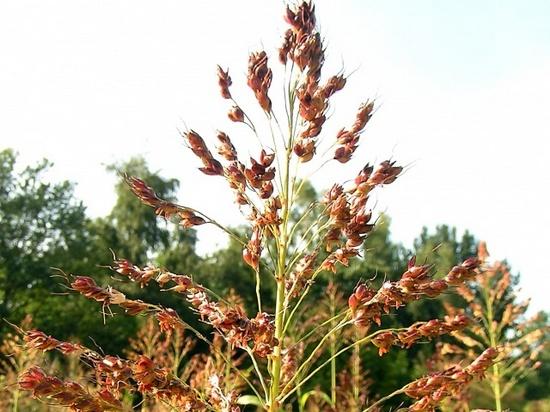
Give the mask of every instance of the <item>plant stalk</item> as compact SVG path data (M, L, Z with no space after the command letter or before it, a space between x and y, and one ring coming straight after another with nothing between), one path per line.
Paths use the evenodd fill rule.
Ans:
M333 407L335 407L337 402L336 385L336 357L334 356L336 352L336 337L333 333L330 338L330 346L331 368L331 402ZM332 291L330 298L330 308L331 318L335 319L334 318L336 310L335 305L335 300L334 291ZM331 323L331 327L334 328L335 327L334 320Z
M485 299L486 303L486 312L488 327L489 336L490 342L491 347L496 348L497 346L497 340L496 331L494 325L493 303L493 299L488 296L488 291L484 290ZM499 364L495 362L492 366L493 375L492 378L492 388L495 401L495 412L502 412L502 399L500 376L500 368Z
M275 336L278 342L273 351L271 369L271 376L272 380L271 384L270 393L269 412L275 412L279 410L279 404L277 399L279 395L280 385L281 361L281 356L284 337L285 299L285 286L286 264L287 252L289 243L288 234L288 225L290 206L290 201L289 184L290 178L289 174L290 166L291 149L287 149L285 160L285 170L282 193L283 199L282 228L279 240L280 244L276 277L277 289L276 298L275 321Z

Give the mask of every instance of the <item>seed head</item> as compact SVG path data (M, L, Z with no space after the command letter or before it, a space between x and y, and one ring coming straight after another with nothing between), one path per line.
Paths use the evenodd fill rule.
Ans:
M268 59L267 55L264 51L252 53L250 56L249 60L247 82L248 86L252 89L260 105L265 112L270 112L272 104L270 99L268 96L268 92L272 79L272 70L267 66Z
M228 135L224 132L218 131L217 133L217 137L220 143L220 146L218 146L218 152L225 160L230 161L237 161L237 152Z
M218 82L220 88L220 92L223 98L226 99L231 99L231 94L229 90L230 85L231 86L232 82L231 78L229 75L228 71L224 71L218 64L217 68L217 72Z
M244 122L244 113L240 107L235 105L233 106L232 106L228 113L228 116L231 121L236 122Z

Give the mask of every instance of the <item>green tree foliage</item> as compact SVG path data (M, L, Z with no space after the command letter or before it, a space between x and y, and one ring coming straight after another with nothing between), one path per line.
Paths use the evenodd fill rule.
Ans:
M394 242L391 238L391 234L390 230L391 220L389 216L383 214L379 216L377 224L373 230L369 235L365 243L362 259L355 260L349 268L344 274L344 278L348 281L355 282L359 279L373 279L373 283L378 285L387 280L394 280L399 278L406 268L407 261L410 254L402 245ZM349 286L354 287L355 283Z
M241 297L245 306L249 313L254 313L257 309L257 304L255 288L255 273L250 267L244 263L242 256L242 247L235 239L230 239L226 247L215 252L206 258L203 265L200 270L197 279L209 288L219 291L226 296L232 291ZM262 285L267 287L262 295L262 305L268 308L274 308L274 302L269 300L272 294L268 293L268 285L274 286L271 277L267 276L266 277L261 264L260 273Z
M436 277L443 276L454 266L477 253L476 246L478 241L466 230L459 240L456 228L449 227L448 225L438 225L433 232L430 232L427 227L423 227L420 236L414 240L412 255L416 256L417 262L433 262L433 271L437 274ZM460 300L450 294L434 300L426 300L421 303L416 302L408 306L407 310L412 317L412 320L424 320L436 317L440 317L444 312L442 305L443 299L451 299L453 304L462 304Z
M106 349L117 350L123 346L128 335L134 332L121 320L115 320L108 337L100 316L93 316L97 310L94 305L73 297L57 296L66 290L59 284L64 281L51 276L59 273L54 268L61 268L68 273L88 273L97 271L97 252L91 239L101 236L95 230L94 224L86 217L84 205L75 199L72 184L67 181L51 183L44 177L52 163L44 160L33 166L27 166L20 171L16 170L16 154L10 150L0 151L0 316L16 324L29 312L34 316L34 325L62 338L74 338L85 341L91 335L96 336L98 343L105 344ZM0 332L4 333L9 325L1 323Z
M18 174L15 170L16 156L11 150L4 150L0 155L0 262L1 284L0 309L3 315L20 315L22 310L28 299L29 294L18 292L41 288L50 288L51 283L49 265L69 260L70 254L75 248L81 249L86 230L86 219L84 206L73 198L73 186L68 182L53 184L47 183L42 177L51 164L44 160L35 166L28 166Z
M150 183L160 197L167 200L173 200L179 183L176 179L164 179L157 173L150 171L143 157L136 157L123 164L110 166L109 170L118 172L121 177L115 187L117 201L107 219L115 231L114 244L109 245L117 254L136 263L144 263L155 254L168 248L171 240L170 229L166 222L156 216L153 209L144 207L136 197L130 191L122 178L122 174L126 174L139 177Z
M176 228L170 232L167 247L159 252L156 260L161 267L168 267L178 273L194 273L201 264L202 260L196 253L195 249L197 241L197 235L195 229Z
M449 227L448 225L438 225L433 233L430 233L427 227L423 227L420 236L415 239L413 248L419 262L433 262L434 270L438 273L447 273L450 268L470 257L476 255L477 240L466 230L459 240L456 228Z
M87 222L84 206L73 198L73 185L66 181L54 184L46 182L43 177L51 164L45 160L34 166L28 166L19 173L15 171L16 155L10 149L0 152L0 309L2 317L20 319L33 295L33 289L52 289L51 266L64 266L71 270L79 270L81 263L71 258L74 251L84 251L87 232Z

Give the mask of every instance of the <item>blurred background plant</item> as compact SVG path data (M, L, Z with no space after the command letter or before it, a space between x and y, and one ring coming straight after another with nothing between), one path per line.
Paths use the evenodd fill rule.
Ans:
M453 332L451 341L438 344L437 350L431 359L430 365L437 369L449 361L454 362L458 359L474 359L488 347L496 347L500 350L498 360L487 372L488 379L478 384L472 385L450 402L449 410L460 411L468 411L470 407L489 408L500 412L507 409L520 410L525 404L525 391L538 391L535 387L529 385L529 378L544 376L545 371L538 371L544 363L540 361L548 350L547 344L550 331L547 318L543 313L527 315L529 301L519 301L517 294L519 278L513 275L505 262L490 262L487 248L484 242L480 242L478 248L478 257L483 263L482 268L475 282L460 287L458 291L463 300L462 304L453 304L447 301L445 305L448 314L453 316L460 313L465 313L478 321L462 331Z

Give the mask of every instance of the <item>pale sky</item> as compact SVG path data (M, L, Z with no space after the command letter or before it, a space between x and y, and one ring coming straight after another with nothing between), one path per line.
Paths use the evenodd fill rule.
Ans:
M523 296L532 296L535 309L549 310L550 270L546 260L550 244L549 190L550 130L550 2L544 0L508 1L399 0L339 1L321 0L317 2L318 19L328 46L327 74L343 69L352 75L345 90L334 99L332 120L325 130L327 138L352 121L359 102L375 96L379 109L362 137L363 145L344 171L329 165L313 178L318 188L327 188L334 179L352 178L365 163L392 158L409 167L399 181L376 194L376 209L391 215L393 238L410 246L423 225L450 224L486 240L493 257L507 260L522 274ZM246 108L253 105L250 91L244 85L248 53L263 47L272 53L285 26L281 18L283 1L231 1L3 0L0 4L0 146L18 149L22 165L46 157L55 162L52 179L69 179L77 183L77 194L93 217L106 214L112 208L114 176L105 173L104 165L143 153L154 170L181 180L180 202L200 208L230 225L240 222L238 210L227 205L233 198L222 179L207 178L196 171L197 161L184 146L177 130L187 124L212 142L216 128L226 129L244 153L257 154L253 138L245 129L231 126L225 116L226 102L218 97L214 65L229 67L239 99ZM200 250L207 253L225 240L213 230L200 228ZM281 74L274 54L272 64L276 76Z

